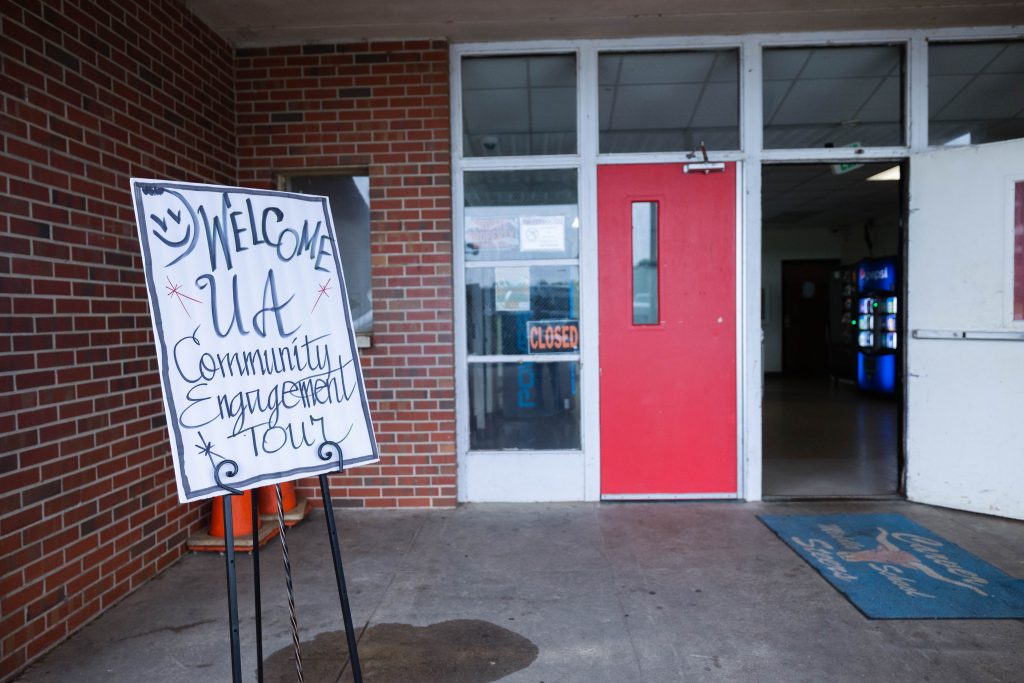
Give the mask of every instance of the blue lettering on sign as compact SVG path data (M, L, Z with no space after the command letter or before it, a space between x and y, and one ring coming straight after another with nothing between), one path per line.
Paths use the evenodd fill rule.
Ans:
M211 318L216 334L220 337L227 337L235 328L240 336L248 335L249 331L245 328L239 294L237 274L232 275L231 285L230 320L224 327L218 309L217 280L212 274L203 274L196 279L196 286L202 290L210 289ZM268 270L263 292L262 307L252 316L251 325L258 336L266 337L268 333L266 318L268 314L272 314L279 336L288 338L295 334L298 328L287 330L282 317L282 312L294 298L294 294L281 302L273 270Z
M232 317L226 328L222 328L220 316L218 315L217 294L217 282L212 274L203 274L196 279L196 285L200 290L210 289L211 317L216 334L222 338L228 336L233 328L237 326L238 334L243 336L248 334L242 321L238 288L237 275L232 275L232 298L231 303Z
M215 272L217 268L217 246L219 246L224 257L226 268L230 270L233 266L232 262L228 226L228 209L231 205L226 192L222 196L222 212L220 217L214 216L209 218L204 207L200 205L198 212L204 223L211 268Z
M284 302L280 302L273 270L269 270L264 288L263 301L263 307L253 317L252 321L253 327L257 334L262 337L267 336L267 327L265 319L268 312L273 314L279 335L283 338L291 337L297 331L298 327L291 330L286 330L281 315L282 310L294 299L294 294L288 297Z
M220 265L232 272L236 264L232 256L248 251L251 247L264 246L273 250L279 262L286 263L301 256L308 258L315 270L327 273L332 272L331 261L335 255L335 239L321 220L311 225L309 219L304 219L301 225L287 225L284 211L274 205L264 208L258 220L251 198L246 198L244 209L233 207L229 192L221 193L219 198L220 212L208 212L205 206L194 208L181 193L167 189L168 195L175 197L182 205L189 220L183 220L183 212L166 209L166 216L151 214L149 218L158 229L150 232L166 246L182 251L166 265L174 265L194 250L203 232L211 273L216 273Z
M534 368L532 363L523 363L518 366L517 371L518 390L517 405L521 408L532 408L536 406L533 399L533 389L535 382Z

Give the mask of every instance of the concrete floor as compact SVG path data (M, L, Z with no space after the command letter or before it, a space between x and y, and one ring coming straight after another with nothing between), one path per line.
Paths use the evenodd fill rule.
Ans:
M360 647L366 683L389 681L629 682L720 681L1020 681L1024 665L1024 620L869 621L755 518L759 513L899 512L1015 576L1024 578L1024 523L894 501L830 503L680 503L469 505L447 511L338 511L355 622L363 629ZM224 561L222 555L190 555L93 622L23 674L24 683L111 681L230 681ZM351 680L342 670L341 619L322 513L316 513L289 533L307 682ZM264 638L269 681L295 680L279 550L275 540L263 552ZM256 680L251 563L242 556L239 581L245 681Z
M835 382L826 377L812 378L769 376L765 381L763 407L763 492L765 496L808 497L835 496L871 496L894 495L898 487L898 403L895 397L867 393L848 383Z

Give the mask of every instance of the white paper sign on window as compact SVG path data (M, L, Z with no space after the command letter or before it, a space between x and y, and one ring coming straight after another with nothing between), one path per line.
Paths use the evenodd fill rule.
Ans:
M465 216L465 239L467 250L471 253L475 254L481 251L512 249L518 248L519 240L517 229L517 218L509 216L494 217L488 216Z
M520 218L520 250L524 251L565 252L565 217L561 215L547 215L545 216L524 216Z
M495 272L495 310L499 312L530 312L530 267L496 267Z
M238 491L378 461L378 449L372 429L330 209L324 197L206 185L132 179L132 189L180 501L184 502L225 494L227 487Z

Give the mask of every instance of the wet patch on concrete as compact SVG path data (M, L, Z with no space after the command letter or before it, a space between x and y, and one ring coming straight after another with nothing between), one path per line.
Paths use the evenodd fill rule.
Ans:
M537 658L539 651L536 645L521 635L487 621L462 619L447 621L424 627L390 623L376 625L368 629L359 640L358 649L364 679L369 683L405 683L409 681L435 681L439 683L490 683L527 667ZM347 663L348 655L344 630L321 633L301 646L304 679L313 682L344 682L353 680ZM274 653L264 661L264 679L269 683L291 683L296 677L292 647L288 646Z

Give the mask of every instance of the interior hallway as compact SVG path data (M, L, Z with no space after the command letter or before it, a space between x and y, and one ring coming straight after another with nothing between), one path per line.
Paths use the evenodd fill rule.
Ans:
M861 391L853 384L833 381L824 377L805 378L770 375L765 378L763 408L763 495L768 496L805 497L845 497L895 495L898 489L898 445L897 420L898 402L894 397L877 395Z

